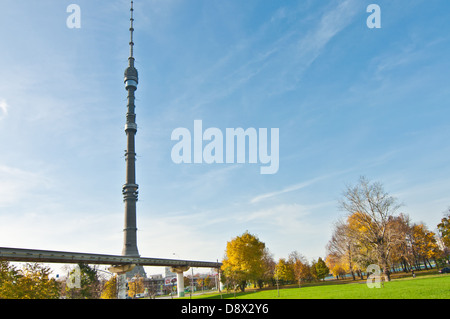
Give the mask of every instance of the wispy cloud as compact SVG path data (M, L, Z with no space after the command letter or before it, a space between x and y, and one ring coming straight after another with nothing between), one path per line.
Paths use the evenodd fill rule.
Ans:
M256 203L269 198L275 197L280 195L298 190L304 188L313 184L322 179L324 178L320 177L318 178L312 179L308 181L289 186L281 190L267 193L263 194L253 197L250 201L250 203Z
M45 177L45 175L38 173L26 171L18 168L4 165L0 165L0 207L3 207L20 203L20 201L32 194L39 191L43 188L48 187L49 183L49 179Z
M247 224L262 223L270 227L276 226L284 231L293 231L306 230L303 219L310 214L310 209L309 207L297 204L282 204L272 207L266 208L245 214L241 214L238 218L241 223Z
M251 204L257 203L264 200L284 194L302 189L312 185L318 182L334 177L347 173L354 169L346 169L344 170L329 174L324 175L311 179L307 181L295 184L282 189L282 190L270 192L255 196L250 201Z
M354 0L346 0L326 7L324 11L319 12L318 16L313 18L309 16L303 19L293 19L294 14L304 10L302 6L295 8L290 8L293 12L287 13L288 9L282 8L260 25L251 35L242 38L228 49L211 64L206 63L204 68L199 70L189 81L185 91L174 97L168 103L170 107L166 108L172 117L177 114L176 110L181 106L184 110L188 104L195 111L208 105L212 105L229 96L241 89L248 86L247 95L254 89L257 96L262 91L268 95L278 94L296 88L304 73L321 54L329 42L350 24L358 11L359 3ZM281 36L273 37L274 30L285 24L288 26ZM318 21L313 23L305 29L305 20ZM254 81L258 85L252 86Z
M0 99L0 119L1 119L7 116L8 112L9 106L6 101L5 99Z

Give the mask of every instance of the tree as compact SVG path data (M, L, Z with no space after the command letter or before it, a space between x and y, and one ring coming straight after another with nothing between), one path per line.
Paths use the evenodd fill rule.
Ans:
M263 273L261 278L258 281L258 287L261 288L263 287L264 283L270 283L275 284L273 283L274 277L276 264L272 255L267 247L264 250L262 260Z
M60 284L54 279L50 279L51 270L49 268L37 263L26 263L21 270L19 270L5 261L0 261L0 299L58 299L60 296Z
M378 182L370 183L365 177L361 177L357 186L349 186L344 193L344 197L340 203L341 208L349 213L355 224L356 228L360 230L359 234L353 233L354 236L358 238L359 242L365 244L368 250L373 250L379 264L387 278L390 282L389 259L389 255L395 240L400 239L390 226L389 223L392 218L401 205L397 203L397 199L385 192L382 185Z
M437 226L439 234L440 232L441 239L445 247L448 249L450 248L450 207L447 211L448 211L441 220L441 224L440 222Z
M325 260L325 262L330 271L332 275L339 279L339 277L344 277L348 270L347 269L347 265L341 262L342 260L341 256L339 256L335 254L328 254ZM355 280L354 274L353 276L354 280Z
M442 266L450 261L450 207L445 214L444 212L444 216L441 221L437 226L437 234L438 232L437 240L440 247L440 252L438 261L441 267Z
M420 259L424 262L425 269L427 269L426 263L429 259L433 258L435 259L439 252L437 243L435 238L435 234L427 229L425 225L421 224L415 224L412 228L412 232L413 240L412 245L417 258L418 263Z
M128 295L132 298L136 297L136 294L144 293L145 289L144 284L144 278L138 274L136 274L136 275L132 280L128 282Z
M329 275L330 271L326 264L320 256L317 262L314 266L315 266L317 278L320 280L324 280L325 277Z
M364 269L371 264L377 263L376 249L372 243L367 239L368 227L359 221L364 218L361 213L355 213L347 217L349 218L347 219L348 229L348 233L352 240L353 250L353 261L357 264L359 268ZM370 221L367 221L367 225L371 223Z
M390 225L392 231L396 233L400 240L395 240L391 250L391 259L392 263L400 264L405 272L409 272L409 268L413 264L414 258L411 247L412 239L412 228L410 224L410 219L408 215L404 214L400 214L399 216L391 218Z
M281 281L284 283L288 283L294 281L295 279L293 264L291 261L286 261L286 259L282 258L280 258L276 266L275 271L276 276L277 280Z
M335 276L342 276L346 271L350 272L354 280L356 279L354 271L356 267L354 260L357 253L357 243L351 235L352 230L349 224L339 220L334 226L334 231L330 240L327 245L327 254L329 257L325 258L333 266L329 268Z
M192 278L189 274L188 276L184 276L183 279L184 283L184 287L190 287L189 291L190 290L191 292L192 287L190 286L194 283L192 283Z
M296 251L289 253L289 261L293 266L293 271L295 280L298 282L299 287L301 287L301 282L310 280L311 274L307 259L302 255Z
M103 290L100 298L103 299L117 299L118 292L117 289L117 275L114 275L106 282L103 288Z
M227 243L226 251L222 267L224 278L230 280L233 284L238 284L241 290L244 291L248 281L258 282L263 276L265 271L264 266L265 244L262 242L255 236L246 231L244 234L233 239Z
M198 278L196 282L197 282L197 288L198 286L200 290L203 290L204 284L204 278Z
M101 284L98 275L97 269L86 264L80 263L68 272L73 276L80 276L80 287L76 287L66 286L66 297L73 299L96 299L100 298L101 292Z
M215 281L211 279L211 278L208 274L204 280L204 286L208 289L212 289L210 288L214 287Z

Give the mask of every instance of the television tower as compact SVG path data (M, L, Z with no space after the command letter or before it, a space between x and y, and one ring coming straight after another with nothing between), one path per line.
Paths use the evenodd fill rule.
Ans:
M126 182L123 186L122 190L123 198L125 205L124 234L124 243L122 255L127 256L140 257L137 246L137 232L136 209L136 203L138 199L138 184L136 184L135 167L136 156L135 149L135 137L137 130L135 108L135 93L138 83L138 72L134 65L135 62L133 48L134 47L133 36L134 28L133 1L131 1L130 18L130 52L128 60L128 66L124 73L124 80L125 88L128 93L127 102L127 107L125 131L127 138L127 147L125 155L126 165ZM142 266L137 266L131 271L132 275L137 273L145 277L145 272Z

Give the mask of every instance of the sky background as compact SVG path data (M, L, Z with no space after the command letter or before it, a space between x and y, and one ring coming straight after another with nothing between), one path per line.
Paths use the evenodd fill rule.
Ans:
M140 80L136 94L137 134L138 246L141 256L215 261L223 258L227 242L248 230L264 242L277 260L296 250L310 260L325 256L325 247L331 236L334 222L346 215L337 207L346 185L355 185L361 175L382 183L387 191L405 205L399 210L434 230L450 203L450 108L450 2L446 0L345 0L341 1L189 0L135 0L135 58ZM116 254L122 252L124 207L121 190L125 180L125 133L126 93L123 83L123 72L127 66L129 34L129 0L39 0L0 0L0 246L8 247ZM193 131L194 120L203 120L203 128L280 128L280 169L275 175L260 175L260 164L174 164L171 159L171 131L181 126ZM381 7L381 29L368 29L366 7L373 2ZM66 26L67 8L73 2L81 7L81 29L71 29ZM148 272L161 273L162 269L148 268Z

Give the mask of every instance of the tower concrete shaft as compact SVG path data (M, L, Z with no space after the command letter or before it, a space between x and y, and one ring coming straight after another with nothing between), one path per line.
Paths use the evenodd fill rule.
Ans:
M134 28L133 25L134 20L133 15L133 1L131 1L130 36L130 55L128 59L128 66L125 71L124 78L125 88L128 92L126 121L125 130L127 138L127 149L125 154L126 166L126 182L123 186L122 190L125 207L124 234L124 243L122 255L129 256L139 256L137 245L137 231L136 208L136 203L138 199L138 186L136 182L135 163L136 159L135 144L135 137L137 130L135 108L135 93L138 83L138 74L137 70L134 66L133 47L134 46L133 37Z

